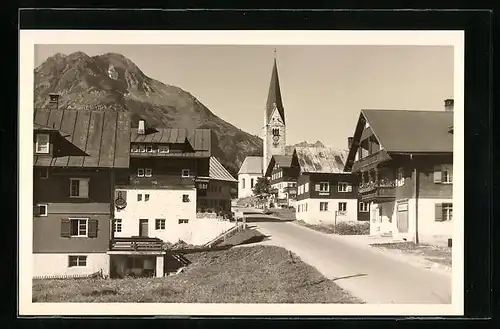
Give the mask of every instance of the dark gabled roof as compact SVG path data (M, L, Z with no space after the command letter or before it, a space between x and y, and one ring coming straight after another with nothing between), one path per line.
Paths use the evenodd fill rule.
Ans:
M386 110L362 110L362 113L368 122L375 136L384 149L388 152L400 153L453 152L453 135L449 133L449 128L453 123L453 112L443 111L408 111Z
M75 167L102 168L128 168L129 164L130 138L130 118L127 112L112 112L57 109L35 109L34 116L34 130L57 130L65 139L87 155L54 157L48 156L34 156L34 166Z
M131 133L131 143L154 143L177 144L185 143L187 141L195 151L194 153L181 153L185 156L211 157L211 133L210 129L190 129L168 128L155 128L153 132L142 135L137 133L137 128L132 128ZM182 154L172 154L172 156L178 156Z
M453 153L453 134L449 131L451 126L453 126L453 112L449 111L421 111L399 110L361 110L354 136L353 145L349 153L347 170L351 167L360 141L362 137L372 133L380 144L383 149L389 153ZM364 125L365 120L368 124L370 128L365 130Z
M209 166L209 176L210 180L214 180L223 181L233 182L237 183L238 182L223 166L215 157L210 157Z
M296 147L293 156L296 157L302 173L343 173L345 164L347 157L347 151L345 150L334 149L326 147Z
M265 176L270 176L273 169L277 164L279 167L286 168L291 167L292 163L293 155L273 155L270 160L265 172Z
M263 157L257 156L250 156L246 157L240 168L238 174L262 174L263 168Z
M268 95L266 106L266 118L268 123L273 113L275 108L277 109L284 123L285 123L284 106L283 106L281 93L277 68L276 59L274 61L271 78Z

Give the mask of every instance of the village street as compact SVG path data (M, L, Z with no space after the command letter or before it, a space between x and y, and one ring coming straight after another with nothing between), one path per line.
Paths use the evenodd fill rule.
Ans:
M317 232L290 222L260 218L264 215L250 215L248 219L249 225L255 226L263 234L270 238L262 243L284 247L299 256L302 260L318 269L322 274L367 303L408 303L427 303L434 304L451 303L451 276L426 270L387 256L376 251L353 244L347 243L340 237Z

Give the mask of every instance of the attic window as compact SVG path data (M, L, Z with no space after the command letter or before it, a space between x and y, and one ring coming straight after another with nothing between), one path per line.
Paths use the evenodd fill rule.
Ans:
M36 153L40 153L47 154L49 153L49 134L37 134L36 137Z

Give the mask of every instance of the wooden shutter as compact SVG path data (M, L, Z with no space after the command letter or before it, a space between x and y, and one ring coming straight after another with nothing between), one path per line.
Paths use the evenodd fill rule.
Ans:
M437 203L436 205L435 203L435 221L442 221L444 220L443 215L443 208L441 203Z
M320 191L320 184L315 184L315 191Z
M40 216L40 207L38 205L34 205L33 208L33 216L36 216L34 217Z
M62 219L61 220L61 237L70 237L71 226L70 221L69 219L64 218Z
M440 167L435 167L434 172L434 182L437 183L441 183L442 181L442 172Z
M99 235L97 234L98 228L98 220L94 219L89 219L88 222L88 237L91 238L95 238Z
M79 196L82 197L89 197L89 180L87 179L81 179L83 180L79 180Z

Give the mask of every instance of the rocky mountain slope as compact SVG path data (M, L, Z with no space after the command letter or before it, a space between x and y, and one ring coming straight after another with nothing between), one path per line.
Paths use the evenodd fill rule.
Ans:
M249 134L218 117L190 93L174 86L149 78L132 61L120 54L112 53L91 57L81 51L69 55L55 54L35 69L35 107L41 108L47 106L49 93L60 93L59 108L69 108L81 110L93 109L132 112L133 122L137 122L139 118L143 118L154 127L207 128L212 130L213 153L230 172L235 176L245 157L249 155L262 155L262 140L257 136Z

